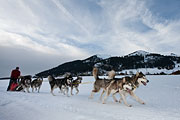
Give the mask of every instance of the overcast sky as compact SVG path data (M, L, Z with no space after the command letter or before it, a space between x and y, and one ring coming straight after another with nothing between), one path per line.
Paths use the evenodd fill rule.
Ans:
M164 54L174 53L179 55L180 47L180 0L0 0L0 77L9 76L12 69L19 65L22 75L33 74L46 70L66 62L79 59L84 59L95 54L107 54L113 56L122 56L138 50L142 50Z

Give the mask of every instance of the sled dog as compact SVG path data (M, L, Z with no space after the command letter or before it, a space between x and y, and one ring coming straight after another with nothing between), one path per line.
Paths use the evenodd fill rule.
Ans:
M145 104L145 102L141 100L138 96L134 95L136 94L134 93L137 88L141 85L142 85L146 86L149 81L142 72L137 72L136 74L131 77L127 77L124 79L131 80L133 82L134 86L135 86L133 90L129 92L129 93L135 100L141 104ZM124 97L125 97L129 94L128 93L124 95ZM120 100L121 101L123 98L120 99Z
M116 102L117 101L114 95L115 95L115 93L119 92L119 90L123 91L127 91L128 92L132 90L133 88L132 86L134 85L130 82L132 81L127 81L124 79L115 80L111 78L114 78L115 74L115 72L111 71L110 75L109 73L109 78L107 79L104 78L104 79L99 78L98 74L98 70L99 69L95 68L93 70L93 75L95 79L94 85L94 89L93 89L89 98L93 98L95 92L96 93L100 91L100 89L103 89L103 91L101 95L100 99L102 99L102 95L103 95L105 91L107 93L105 99L103 101L104 104L108 96L111 92L115 92L113 94L113 98Z
M25 87L26 89L26 90L29 94L30 93L29 89L31 85L31 82L32 78L31 80L32 76L30 75L26 75L28 76L19 76L20 81L19 82L19 86L22 86L23 89L21 90L25 92Z
M141 85L145 85L146 86L149 81L149 80L146 79L145 75L141 72L139 73L138 71L135 76L134 74L132 77L124 77L123 80L126 81L131 81L132 85L132 90L131 90L127 92L128 91L119 90L120 96L121 94L121 99L119 101L120 103L122 99L123 100L125 104L126 105L130 107L133 106L128 104L127 103L126 99L125 99L128 94L129 94L138 102L142 104L145 104L145 102L144 102L137 96L136 96L134 92L135 92L136 88L137 88ZM106 100L110 93L111 89L111 87L108 87L106 91L107 91L106 96L105 95L103 103L105 103ZM113 98L117 103L117 100L113 94ZM120 78L113 78L115 81L119 79ZM102 93L103 94L105 91L102 92ZM102 100L102 95L101 98ZM115 92L114 94L116 94Z
M78 94L79 93L79 89L78 89L80 82L81 84L82 78L83 77L77 76L77 78L71 82L71 87L70 85L71 89L71 95L73 95L73 88L75 88L77 92L75 93Z
M113 79L109 86L102 92L106 92L106 96L105 94L103 101L103 104L105 104L107 97L112 93L113 98L115 102L119 102L118 101L115 96L116 93L119 93L123 100L125 104L126 105L130 107L132 105L128 105L125 96L124 98L125 94L126 94L131 92L134 88L135 87L131 80L126 79L124 78L126 77L122 78Z
M99 79L98 72L98 68L93 68L93 75L95 79L94 86L92 87L94 87L89 98L92 99L93 99L95 93L99 92L102 88L104 90L110 85L111 81L110 79L100 78Z
M69 88L68 87L71 83L72 79L73 79L71 75L67 74L67 76L66 74L64 78L56 78L58 79L55 78L51 75L48 76L49 83L51 88L51 93L54 97L55 95L53 92L53 91L55 88L59 88L61 91L62 92L65 94L65 92L62 90L65 89L66 91L66 95L68 96L68 92Z
M38 77L38 78L33 80L31 83L32 92L34 92L34 88L37 92L38 90L38 94L41 87L43 80L43 78Z

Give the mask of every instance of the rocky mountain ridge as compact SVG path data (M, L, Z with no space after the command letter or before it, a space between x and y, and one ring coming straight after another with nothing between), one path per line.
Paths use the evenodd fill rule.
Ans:
M51 69L35 74L38 76L46 77L51 74L51 75L58 76L62 75L67 72L73 73L71 74L75 76L78 75L92 75L92 71L93 67L98 67L101 75L103 75L107 73L107 71L109 71L113 69L117 72L119 73L124 70L135 69L137 70L143 68L149 69L148 68L153 69L151 68L156 68L159 70L161 69L172 70L176 68L176 69L180 69L180 57L174 54L168 55L163 55L155 53L151 53L144 51L140 50L129 54L128 55L119 57L117 56L111 57L113 56L107 57L102 57L99 55L94 55L90 57L83 60L77 60L69 62L67 62Z

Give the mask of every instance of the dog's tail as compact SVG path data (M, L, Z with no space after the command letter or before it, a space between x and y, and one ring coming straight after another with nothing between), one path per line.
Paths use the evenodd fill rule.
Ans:
M110 70L112 71L108 72L108 79L113 79L115 76L115 71L114 70Z
M93 75L96 81L98 78L98 68L94 67L96 68L93 68Z
M50 82L54 80L54 77L50 75L48 77L48 81Z

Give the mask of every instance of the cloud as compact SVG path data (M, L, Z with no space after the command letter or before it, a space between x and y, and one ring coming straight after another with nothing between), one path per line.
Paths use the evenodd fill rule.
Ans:
M109 52L110 51L112 51L112 47L114 49L114 53L118 54L121 53L127 54L134 51L138 49L141 49L146 50L152 52L164 52L171 51L172 49L173 44L175 44L179 43L179 36L177 31L173 31L173 30L175 26L179 26L179 20L167 20L153 14L146 5L146 1L130 0L122 0L106 1L106 0L99 3L103 7L109 21L111 25L111 29L109 33L112 37L108 39L110 39L112 44L108 48L108 42L107 45L107 49L109 48ZM174 52L178 53L177 52L178 47L174 47ZM166 47L163 46L166 45Z
M65 61L69 61L77 59L82 59L94 54L107 54L121 56L140 49L152 52L166 53L167 52L173 52L177 54L179 50L180 38L179 34L180 22L178 7L179 2L176 2L167 7L172 11L170 13L177 11L177 16L174 12L173 16L165 13L169 12L163 9L159 10L157 6L164 8L165 3L160 0L157 1L153 0L149 1L141 0L85 0L59 0L45 1L41 0L37 1L27 0L11 1L8 0L4 1L0 1L0 46L2 50L0 53L3 57L3 62L0 62L0 65L9 65L4 63L7 61L14 64L10 65L14 67L16 63L27 68L33 64L37 65L36 71L44 68L40 65L42 58L46 61L43 62L45 69L49 67L57 65ZM18 55L21 59L16 59L15 63L11 58L13 53ZM22 55L28 55L28 60L23 57L21 58ZM32 63L29 59L31 58L36 58ZM175 9L171 9L174 5ZM20 60L20 64L16 61Z
M85 33L86 34L89 36L90 34L87 28L85 28L80 22L79 24L79 20L78 22L69 11L58 1L56 0L52 0L55 4L60 10L61 11L62 11L65 16L67 16L70 21L73 22L79 26Z
M22 75L26 75L30 74L33 75L41 71L43 71L50 68L58 66L58 65L63 63L70 59L75 59L68 56L59 56L52 54L48 54L39 52L32 50L22 48L15 46L1 46L0 49L0 57L1 55L0 62L1 67L0 70L1 70L0 75L1 77L6 76L10 76L10 74L11 70L15 68L17 66L19 66L21 71Z

